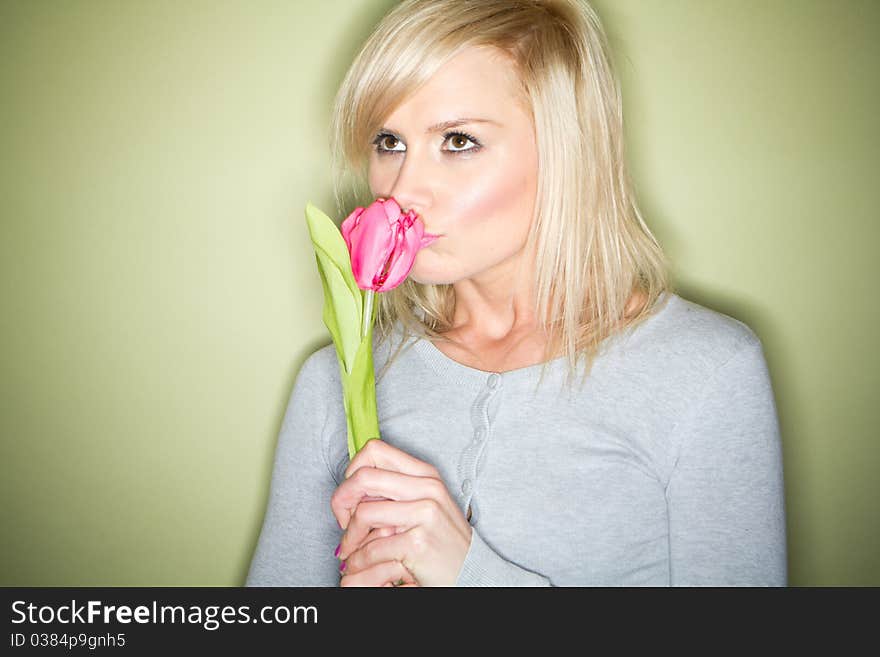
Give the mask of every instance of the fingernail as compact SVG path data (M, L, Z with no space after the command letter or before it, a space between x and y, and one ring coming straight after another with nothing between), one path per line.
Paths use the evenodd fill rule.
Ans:
M339 567L340 572L344 571L346 567L346 564L344 560Z
M334 552L334 556L336 557L340 556L339 555L341 544L337 545Z

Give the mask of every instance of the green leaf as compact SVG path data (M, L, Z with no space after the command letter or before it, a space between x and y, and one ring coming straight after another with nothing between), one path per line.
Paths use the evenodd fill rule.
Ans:
M352 272L349 254L343 236L329 217L310 203L306 207L306 217L322 282L325 300L323 318L333 338L339 361L347 428L349 455L352 459L368 440L379 436L372 343L373 326L379 305L374 302L366 336L360 336L366 293L358 288Z
M316 249L316 255L322 274L322 280L326 281L325 292L325 324L329 316L333 320L336 330L335 336L332 328L328 325L335 342L345 365L346 373L352 371L360 342L360 315L359 304L353 297L340 272L321 249ZM328 304L332 309L327 309Z
M330 301L332 294L327 278L320 260L316 255L316 261L322 284L324 297L323 312L323 320L331 334L338 355L344 353L344 348L333 303Z
M305 210L310 236L314 246L323 250L330 260L335 264L353 295L361 300L363 291L359 288L354 278L349 251L341 233L335 224L326 214L309 202Z
M345 282L347 273L353 282L354 280L350 268L345 267L341 268L335 263L323 248L318 245L313 243L313 247L316 254L323 256L323 260L324 266L334 269L340 278ZM346 280L346 286L352 299L356 305L359 321L362 321L363 306L364 300L364 291L357 287L356 282L352 285L348 285Z

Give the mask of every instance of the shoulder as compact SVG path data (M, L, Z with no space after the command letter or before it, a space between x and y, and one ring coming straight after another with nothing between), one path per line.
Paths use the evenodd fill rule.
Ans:
M336 349L332 343L319 348L306 358L299 370L296 381L304 383L311 387L325 388L339 383L339 362L336 357Z
M744 322L728 315L672 294L655 314L640 325L614 349L602 372L612 383L615 402L652 427L654 438L666 455L666 473L671 467L681 443L684 423L702 421L704 430L716 415L718 421L755 424L755 412L769 423L773 416L773 392L762 344L756 332Z
M661 301L655 313L626 340L626 344L634 347L644 355L651 354L654 360L664 367L679 366L689 370L698 375L713 371L744 350L761 347L760 339L752 328L742 321L723 313L698 304L673 293L668 293Z
M763 380L767 375L762 345L755 331L742 321L669 292L660 302L653 315L629 332L616 336L602 364L602 372L622 404L630 401L631 407L647 413L668 429L703 396L713 382L723 381L731 390L751 386L758 376Z
M671 363L675 363L681 391L690 389L695 398L703 399L711 393L719 398L719 404L733 406L742 394L766 396L771 384L762 342L754 330L744 322L728 315L676 296L671 300L673 304L660 327L663 337L661 354Z
M298 394L308 398L310 404L321 406L336 392L340 391L341 381L338 361L334 345L330 344L319 348L308 356L300 367L295 379L294 394Z
M334 343L319 348L305 359L296 376L283 423L282 433L303 437L310 436L315 450L322 455L323 460L326 464L339 462L341 458L330 446L339 444L346 450L346 425L340 373Z
M319 348L306 358L300 370L300 376L305 376L317 383L321 381L328 381L334 378L339 380L338 363L338 359L334 344L332 343Z

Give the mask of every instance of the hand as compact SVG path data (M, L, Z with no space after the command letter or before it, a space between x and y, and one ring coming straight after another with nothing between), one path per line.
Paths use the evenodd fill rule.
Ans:
M405 584L428 586L453 586L470 547L472 529L448 491L435 468L378 439L369 441L350 463L345 473L346 479L336 490L331 499L331 509L345 532L340 545L339 558L345 562L341 586L380 586L403 579Z
M410 572L400 561L388 561L358 572L355 567L351 567L343 560L344 568L340 582L341 587L419 587L418 583ZM395 527L380 527L370 531L369 535L360 545L358 549L362 550L366 544L376 539L395 535L397 532ZM363 500L387 500L383 497L367 497ZM344 558L340 552L340 559Z

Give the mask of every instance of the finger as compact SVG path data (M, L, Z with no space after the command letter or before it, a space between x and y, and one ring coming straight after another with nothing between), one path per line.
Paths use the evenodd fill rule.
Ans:
M391 562L399 562L410 575L415 567L413 561L418 549L414 547L415 541L413 532L420 532L422 528L415 528L395 535L378 539L353 552L345 561L346 567L345 572L357 573L371 569L380 564ZM404 578L404 582L415 581L411 574L409 578Z
M365 545L375 540L393 535L397 532L397 528L390 526L383 526L371 530L364 540L351 551L362 548ZM336 553L337 558L343 561L344 555L341 554L341 544Z
M439 477L436 468L379 439L370 439L354 457L347 467L344 475L346 479L350 477L361 467L372 467L395 471L415 476Z
M441 501L447 496L445 486L439 478L413 476L394 471L370 467L362 467L339 485L331 497L331 510L342 528L346 530L352 511L363 501L383 499L406 501L429 498Z
M389 526L398 528L396 533L404 532L417 525L429 523L439 515L440 505L432 499L421 499L414 501L381 501L360 503L341 539L339 557L344 560L358 548L372 529L379 527Z
M375 540L393 535L397 533L397 528L390 526L385 526L377 528L370 531L366 538L354 549L359 549L371 542Z
M340 579L340 587L379 587L387 585L393 586L398 582L405 584L415 583L414 578L400 562L392 562L377 563L368 568L351 574L347 573Z
M397 528L392 526L383 526L371 530L365 539L361 543L350 551L354 552L362 548L373 541L395 535L397 532ZM346 566L344 572L347 574L357 572L357 570L352 568L346 561ZM344 561L344 555L338 552L338 558L342 561Z

